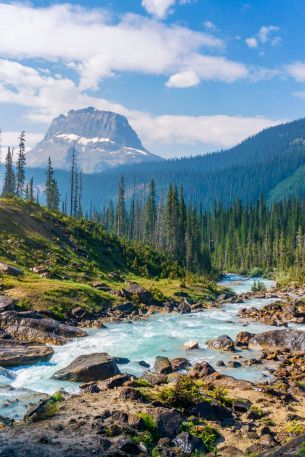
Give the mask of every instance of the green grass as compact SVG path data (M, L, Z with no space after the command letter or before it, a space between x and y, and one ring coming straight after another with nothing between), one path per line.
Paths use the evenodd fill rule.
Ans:
M175 297L175 292L183 290L194 300L204 300L215 298L219 291L216 285L208 279L186 273L179 265L165 254L153 248L137 243L126 241L106 232L102 225L82 219L75 219L58 212L52 212L41 206L16 199L0 199L0 260L20 268L25 273L23 277L15 278L3 275L0 279L7 294L19 300L19 305L28 308L51 311L60 318L75 306L80 306L91 312L98 312L123 300L122 298L94 289L91 284L97 280L102 281L115 290L121 289L124 283L115 281L108 276L111 271L119 271L124 280L134 281L152 292L155 299L163 301L171 297ZM44 269L36 274L31 270L38 267Z

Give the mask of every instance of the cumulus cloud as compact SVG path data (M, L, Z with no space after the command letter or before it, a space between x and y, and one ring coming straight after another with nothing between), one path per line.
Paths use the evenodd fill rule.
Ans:
M195 31L183 26L160 23L154 19L127 13L119 19L102 10L91 10L66 4L49 6L44 8L35 8L27 4L0 4L1 27L0 32L0 54L4 57L18 59L36 59L63 64L76 72L79 78L82 89L96 89L102 78L123 72L134 72L170 76L183 71L195 71L193 57L204 57L204 50L221 52L224 48L224 42L211 34ZM221 70L217 79L221 80Z
M305 82L305 62L303 61L298 61L286 66L286 70L287 74L299 82Z
M142 6L146 9L148 13L153 15L161 19L165 18L166 17L168 13L170 8L176 3L176 0L142 0Z
M279 32L280 28L278 26L272 25L268 25L270 26L262 26L259 30L254 36L246 38L245 43L251 48L256 48L261 44L263 44L270 43L272 47L276 47L280 45L282 40L281 39L278 35L274 36L275 33Z
M199 84L199 79L195 72L191 71L186 71L184 72L176 73L170 77L166 84L168 88L182 88L195 86Z

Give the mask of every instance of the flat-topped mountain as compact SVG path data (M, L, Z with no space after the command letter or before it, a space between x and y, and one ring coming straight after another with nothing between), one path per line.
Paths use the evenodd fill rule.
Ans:
M72 151L74 146L77 153L79 164L83 171L89 173L101 171L119 165L132 164L152 160L160 160L162 159L152 154L144 148L137 134L130 125L126 117L109 111L101 111L91 107L85 109L75 110L70 110L67 115L61 114L53 120L44 138L29 154L29 162L31 166L45 167L49 155L55 167L63 169L70 168Z

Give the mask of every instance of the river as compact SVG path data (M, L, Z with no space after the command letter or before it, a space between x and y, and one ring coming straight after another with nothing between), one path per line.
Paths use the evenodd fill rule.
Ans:
M262 306L275 300L270 299L253 299L241 304L229 304L217 309L211 309L191 314L156 314L145 320L131 323L125 322L107 324L107 329L88 329L88 337L74 340L63 346L54 346L55 354L49 362L36 364L31 366L21 367L13 369L15 380L0 375L0 413L6 416L18 418L24 414L26 405L33 397L33 392L53 393L61 388L69 392L78 392L78 384L50 379L53 373L66 366L79 355L100 352L107 352L113 356L127 357L131 362L120 366L121 371L141 376L143 369L138 362L143 360L152 365L156 356L160 355L168 357L186 357L192 362L199 360L208 360L213 366L219 360L228 361L235 354L207 349L206 340L225 334L234 338L242 330L257 333L273 328L256 322L246 326L235 315L241 307ZM231 369L217 367L217 370L240 379L255 381L271 376L267 370L258 366ZM231 288L237 293L242 293L250 290L254 280L231 274L224 277L220 284ZM184 342L194 340L199 343L199 349L191 351L186 351L183 346ZM241 351L244 358L256 357L254 351ZM275 286L274 281L259 278L268 288Z

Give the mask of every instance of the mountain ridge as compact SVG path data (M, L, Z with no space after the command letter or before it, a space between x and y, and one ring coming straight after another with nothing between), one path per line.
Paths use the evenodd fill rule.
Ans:
M44 166L50 156L55 167L61 169L70 169L72 151L74 147L78 158L79 166L87 173L102 171L126 163L136 163L149 160L162 160L161 158L149 152L143 145L137 134L131 126L125 116L109 111L98 110L92 107L75 110L70 110L67 115L61 114L53 119L49 128L44 137L29 153L29 162L31 166Z

